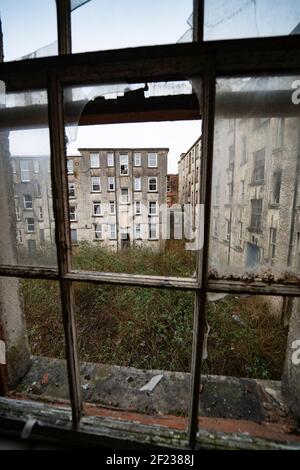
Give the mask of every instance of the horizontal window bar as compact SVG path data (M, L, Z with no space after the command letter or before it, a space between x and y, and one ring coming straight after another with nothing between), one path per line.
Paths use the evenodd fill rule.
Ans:
M186 290L196 290L212 292L235 293L258 294L285 296L300 296L300 285L296 284L257 281L221 279L213 280L209 280L206 288L201 289L196 278L183 278L145 275L119 273L99 272L81 271L73 270L60 277L64 279L81 282L88 282L127 285L146 287L167 288L172 288ZM40 279L56 280L60 279L59 273L56 268L29 267L18 266L0 266L0 276Z
M208 282L207 291L212 292L233 293L263 295L286 296L290 296L295 297L300 296L300 284L288 284L272 282L254 281L250 282L245 280L227 280L209 280Z
M187 290L196 290L200 288L196 278L184 278L172 277L156 276L121 273L98 272L82 271L73 270L62 277L62 278L74 281L87 282L94 282L114 284L162 288L173 288Z
M261 38L203 42L201 45L193 43L142 47L100 52L92 52L11 62L4 62L0 64L0 71L1 79L10 83L9 91L17 89L36 88L46 87L47 71L55 71L57 79L70 83L92 83L101 81L107 83L111 83L121 80L132 82L142 82L152 80L167 80L182 79L201 75L210 64L215 67L216 75L267 72L271 73L293 71L298 70L300 61L300 39L298 35L283 37Z
M54 268L33 267L15 266L8 266L2 265L0 268L0 276L14 277L27 278L36 279L40 279L59 280L59 274L58 269Z

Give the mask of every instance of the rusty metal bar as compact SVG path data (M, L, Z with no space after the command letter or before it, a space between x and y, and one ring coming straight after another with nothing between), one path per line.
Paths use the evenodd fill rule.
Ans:
M70 4L70 0L56 0L57 14L57 23L58 43L59 55L70 54L72 53L71 44L71 17Z
M198 275L201 282L201 289L196 293L195 304L194 323L192 359L191 398L189 412L189 421L188 432L189 444L191 448L195 447L198 424L198 413L202 359L202 352L204 339L206 319L206 310L207 306L206 293L208 274L209 241L210 233L211 192L214 130L215 83L215 76L214 71L208 69L203 81L203 129L202 140L201 189L200 202L204 204L204 233L203 248L199 254L199 259L201 262L201 271Z
M55 219L55 230L58 260L58 269L60 277L61 300L66 348L66 354L73 422L73 427L77 428L80 422L82 406L82 402L80 380L75 321L75 312L74 297L72 281L63 279L64 275L71 270L71 240L68 219L68 187L66 165L66 159L63 111L63 95L61 86L54 74L49 77L48 89L49 111L49 123L51 150L51 174L53 194L53 204Z
M201 43L203 42L204 26L204 6L205 0L194 0L193 3L193 41L196 42Z

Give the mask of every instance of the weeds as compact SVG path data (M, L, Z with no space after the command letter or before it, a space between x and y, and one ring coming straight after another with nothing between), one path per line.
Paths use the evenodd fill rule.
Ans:
M166 289L150 289L133 287L103 286L85 283L75 283L76 319L80 360L149 369L175 370L189 372L191 363L191 349L193 330L193 293ZM211 329L208 344L208 358L204 363L204 373L275 379L280 379L284 360L287 332L280 324L280 319L273 315L271 304L259 297L227 296L223 300L208 304L208 319ZM21 282L30 345L33 354L60 358L64 357L64 340L58 286L56 281L25 280ZM164 256L141 249L130 249L116 254L84 244L76 249L75 264L77 269L92 269L153 274L190 275L194 268L191 256L186 256L177 246L169 248Z

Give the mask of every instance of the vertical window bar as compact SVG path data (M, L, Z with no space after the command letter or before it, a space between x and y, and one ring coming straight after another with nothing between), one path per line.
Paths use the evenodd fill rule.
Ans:
M211 195L212 178L213 156L214 124L215 88L215 74L210 70L205 73L202 84L203 94L203 123L202 146L201 173L201 183L200 204L204 204L204 233L203 248L199 251L198 260L198 277L200 288L195 295L194 321L192 359L191 382L191 398L189 412L189 424L188 431L189 447L195 448L197 429L198 431L198 414L202 358L202 353L206 323L206 319L208 271L209 243L210 231Z
M58 49L59 55L68 54L72 53L71 38L71 17L70 0L56 0L57 16L57 22L58 44Z
M78 427L81 415L82 403L78 357L77 350L77 342L75 322L75 312L73 286L71 281L62 279L62 276L71 270L71 238L68 220L68 191L67 168L65 145L63 110L63 96L61 86L57 81L53 74L48 82L49 124L51 148L51 174L53 193L53 205L56 228L55 233L56 237L61 296L62 309L66 349L66 355L73 423L74 428Z
M193 41L196 42L203 42L204 20L204 6L205 0L193 0Z

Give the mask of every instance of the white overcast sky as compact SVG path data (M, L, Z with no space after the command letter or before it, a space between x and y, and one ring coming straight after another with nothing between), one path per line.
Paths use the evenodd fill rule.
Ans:
M73 52L129 47L141 45L174 43L186 33L185 39L189 37L187 20L192 12L192 0L92 0L72 13L72 33ZM205 0L205 39L263 36L278 34L289 34L300 21L300 0ZM80 127L77 136L77 140L70 145L68 152L75 153L77 147L170 147L168 172L176 172L178 159L181 153L186 151L199 136L201 132L201 121L181 122L147 123ZM48 51L56 51L56 31L55 0L0 0L0 10L3 31L5 60L14 60L50 44ZM10 145L12 154L47 154L49 150L49 139L46 131L41 130L10 132Z

